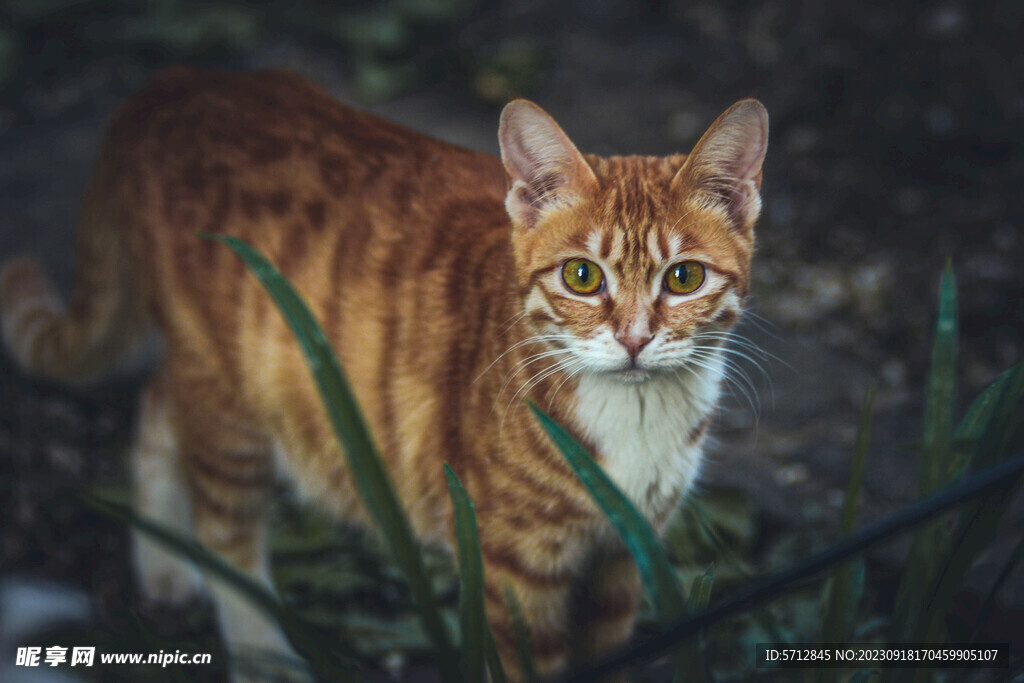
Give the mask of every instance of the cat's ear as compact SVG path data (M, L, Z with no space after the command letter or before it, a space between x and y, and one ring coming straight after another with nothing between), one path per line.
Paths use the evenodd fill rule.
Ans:
M507 104L501 115L499 138L502 160L511 181L511 186L506 199L506 208L515 225L530 228L534 227L545 212L557 207L571 205L596 189L598 182L593 171L568 137L551 117L541 108L528 100L518 99Z
M673 187L688 193L710 206L720 206L725 209L737 227L742 230L750 229L759 216L761 207L760 190L762 174L762 164L766 154L768 138L768 115L763 105L755 99L747 99L736 103L721 115L708 129L691 152L673 181Z

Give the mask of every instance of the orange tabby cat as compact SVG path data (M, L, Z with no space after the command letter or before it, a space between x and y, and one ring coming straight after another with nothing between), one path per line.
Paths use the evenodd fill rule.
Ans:
M513 101L503 110L499 132L502 160L435 140L341 105L317 87L289 73L223 74L180 69L169 72L117 110L82 205L75 290L66 309L34 261L10 260L0 276L3 335L10 352L28 371L73 382L98 377L156 327L165 341L164 358L143 395L133 459L136 505L142 514L196 534L206 545L268 582L263 516L270 483L279 472L346 520L366 519L298 346L268 296L229 248L197 237L198 231L232 234L251 242L280 267L312 306L337 350L420 538L450 543L454 526L441 463L448 461L476 502L486 569L488 615L503 658L515 676L514 638L502 599L504 585L514 589L525 615L540 671L549 672L606 651L628 638L641 592L635 567L615 533L527 410L529 396L584 442L616 483L659 526L695 478L725 366L722 347L747 294L768 116L756 100L739 101L714 123L688 157L584 157L547 113L526 100ZM229 590L213 585L224 635L230 644L291 651L279 631ZM180 600L199 586L195 572L138 538L136 556L143 592L154 599Z

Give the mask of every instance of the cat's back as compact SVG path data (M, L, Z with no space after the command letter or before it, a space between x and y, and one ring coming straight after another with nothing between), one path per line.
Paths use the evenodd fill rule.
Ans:
M340 103L324 89L294 73L284 71L222 72L178 67L157 74L150 86L125 102L111 118L101 159L117 181L130 182L136 199L149 211L160 206L165 210L148 221L201 230L230 228L243 234L268 213L279 217L301 207L308 229L324 227L327 204L356 199L391 214L434 213L449 202L500 201L505 191L503 170L497 158L447 143Z
M252 243L314 300L314 308L338 307L337 295L361 297L360 287L373 288L390 262L432 263L442 252L483 248L503 239L505 175L499 158L444 142L348 106L299 75L281 71L238 73L175 67L156 76L150 86L125 102L111 118L90 195L106 205L131 244L131 257L148 276L146 284L153 309L165 328L195 313L224 327L225 307L235 307L240 281L246 280L240 261L224 246L197 237L197 233L228 233Z

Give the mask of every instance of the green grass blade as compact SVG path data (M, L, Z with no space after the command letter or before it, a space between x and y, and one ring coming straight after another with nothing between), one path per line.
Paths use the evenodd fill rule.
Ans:
M434 645L437 663L445 681L460 681L458 658L440 614L439 606L428 578L417 541L339 363L321 328L297 292L276 268L257 250L243 241L226 235L202 235L227 245L242 259L272 297L294 333L309 366L363 503L383 533L393 557L409 584L425 634Z
M214 576L239 594L247 601L279 624L297 650L321 675L337 680L342 678L358 682L365 680L356 670L346 665L338 655L354 658L357 653L345 650L343 645L324 637L295 618L266 587L232 564L191 538L183 536L139 515L130 507L88 494L82 494L83 502L96 511L131 526L175 555L192 561L205 572ZM296 662L297 666L302 667L302 662Z
M1024 411L1021 406L1024 401L1024 360L998 378L989 389L996 390L992 407L984 428L981 432L972 464L972 469L979 470L1001 460L1010 450L1017 450L1021 443L1021 433L1024 421Z
M696 577L691 586L687 602L687 608L689 613L695 613L705 609L710 602L710 598L714 582L715 569L714 564L710 564L702 575Z
M507 683L507 677L495 643L493 638L493 634L489 628L485 633L486 642L485 657L490 678L491 683Z
M955 452L953 438L955 399L957 342L957 320L956 287L951 264L947 264L940 280L939 293L939 307L925 398L922 450L919 462L918 496L927 495L947 484L954 468ZM929 619L922 611L927 597L926 588L936 576L935 558L945 555L949 540L938 520L924 525L915 531L907 564L897 593L891 637L894 642L907 642L918 629L919 621ZM899 677L909 675L905 671L886 671L887 675Z
M849 642L853 631L854 619L864 584L865 569L863 560L859 558L841 564L834 575L827 595L822 637L823 642L836 643ZM850 469L849 479L845 494L841 523L842 534L846 536L853 532L857 522L865 465L870 434L876 388L872 386L867 390L863 404ZM840 671L823 669L820 673L821 681L831 676L834 680Z
M1013 372L1012 368L1003 373L986 388L970 405L954 434L955 453L951 461L948 477L953 480L963 475L968 469L986 426L998 403L1000 393Z
M983 435L986 427L996 409L1000 405L1001 393L1010 381L1015 370L1014 366L1004 372L979 394L969 407L955 433L956 438L977 442Z
M572 436L548 415L530 401L529 406L536 418L562 453L585 486L619 533L636 561L646 589L658 611L659 619L668 620L682 616L686 610L686 604L675 571L654 531L628 498L622 493Z
M926 390L923 427L923 454L919 482L919 495L927 495L949 482L945 475L952 454L955 404L958 324L957 319L956 287L951 265L947 264L940 282L939 311Z
M512 626L522 678L526 681L533 681L538 679L533 650L528 627L524 618L518 598L513 587L509 584L503 584L502 593Z
M460 616L463 675L466 681L484 681L485 649L493 643L486 618L484 596L484 568L479 539L475 509L472 501L455 473L445 463L444 472L453 504L460 573Z
M700 683L711 680L709 671L699 635L688 640L680 650L676 658L676 667L674 680L680 683ZM694 579L691 585L687 601L687 609L689 613L697 613L706 609L709 603L714 581L714 567L712 563L705 572Z

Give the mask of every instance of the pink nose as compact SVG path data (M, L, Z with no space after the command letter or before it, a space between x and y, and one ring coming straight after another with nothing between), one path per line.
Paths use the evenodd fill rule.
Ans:
M616 335L616 339L624 346L632 359L636 359L639 354L646 345L653 339L652 335L637 336L627 335Z

